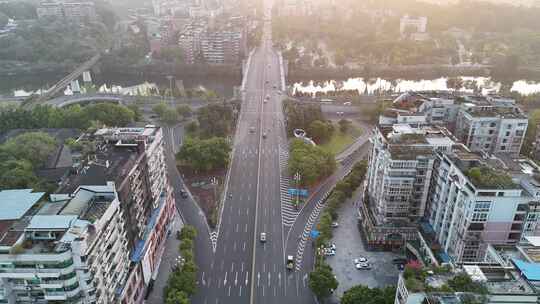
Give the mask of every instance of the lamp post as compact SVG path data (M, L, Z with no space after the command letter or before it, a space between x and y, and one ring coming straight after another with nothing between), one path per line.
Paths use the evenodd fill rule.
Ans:
M218 184L218 179L216 177L212 177L210 181L210 182L213 186L213 190L214 194L213 196L215 202L216 199L216 188Z
M293 177L296 183L296 193L297 195L295 203L295 208L298 208L299 202L299 192L300 194L299 187L299 183L301 179L301 176L299 172L296 172Z
M169 81L169 85L171 100L171 106L173 106L172 101L173 98L172 83L173 76L171 75L167 75L166 77Z

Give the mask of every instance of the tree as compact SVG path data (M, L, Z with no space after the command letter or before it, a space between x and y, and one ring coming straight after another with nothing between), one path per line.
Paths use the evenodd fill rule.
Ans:
M289 172L292 176L298 171L302 177L301 183L305 185L311 185L318 180L331 174L336 169L336 164L334 156L317 146L313 146L300 139L292 139L290 146Z
M223 137L227 136L230 132L232 128L233 118L233 110L230 105L220 104L210 104L206 106L199 109L197 113L197 117L201 131L201 135L204 137L213 137L211 136Z
M152 111L160 117L168 110L168 106L166 103L162 102L152 107Z
M41 132L28 132L8 140L2 147L3 150L10 154L15 158L18 159L28 160L34 168L38 168L43 165L49 156L56 148L56 141L52 137L45 133Z
M142 113L138 105L136 104L130 104L126 107L133 112L133 117L134 121L141 121L143 117Z
M308 136L312 137L317 143L323 143L329 140L333 134L334 128L331 122L327 121L315 120L309 124L307 131L308 132Z
M176 107L176 111L180 117L185 118L190 117L192 114L192 109L187 105L179 105Z
M182 291L177 289L174 289L169 292L168 292L167 296L165 300L165 304L189 304L190 302L188 297L186 293Z
M331 266L324 264L315 269L314 271L309 274L309 287L319 300L321 300L329 296L333 290L334 290L338 287L338 283L332 272Z
M183 163L197 171L201 171L205 172L217 169L225 168L229 161L229 154L231 150L230 144L223 138L216 137L208 139L189 138L187 137L176 157Z
M135 114L131 110L124 106L116 104L106 103L98 103L98 104L86 106L84 109L84 111L88 119L91 120L99 121L103 123L108 126L125 126L134 121Z
M348 132L352 125L352 122L350 120L344 119L342 119L338 121L340 132L344 133Z
M341 299L341 304L354 304L358 303L367 304L393 304L395 297L395 287L377 288L370 288L366 286L362 285L358 285L353 287L346 291Z
M194 226L188 225L186 225L181 229L180 234L180 238L181 240L186 239L194 240L197 235L197 231Z

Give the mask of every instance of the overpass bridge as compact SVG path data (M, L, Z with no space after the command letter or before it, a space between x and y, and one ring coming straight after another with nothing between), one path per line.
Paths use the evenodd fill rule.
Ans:
M72 81L76 79L93 66L101 59L101 54L99 53L80 65L71 73L60 80L50 88L44 93L37 98L33 103L41 103L55 96L69 85Z

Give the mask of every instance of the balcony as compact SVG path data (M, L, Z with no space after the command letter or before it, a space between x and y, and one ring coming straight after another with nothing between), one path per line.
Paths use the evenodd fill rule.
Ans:
M45 294L45 299L48 300L52 301L55 300L67 300L67 296L65 292L63 291L46 291Z

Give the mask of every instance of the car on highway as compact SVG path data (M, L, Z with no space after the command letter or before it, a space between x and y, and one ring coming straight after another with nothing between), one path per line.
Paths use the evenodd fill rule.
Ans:
M337 111L336 114L340 116L344 115L344 112L342 111Z
M343 105L345 106L349 106L353 104L350 102L344 102Z
M333 243L325 245L325 249L335 250L334 251L337 249L337 246Z
M266 234L265 232L261 232L260 237L260 242L264 243L265 241L266 243Z
M339 227L339 223L337 222L333 222L331 225L332 228L336 228Z
M294 266L294 259L292 255L288 255L287 257L286 266L288 270L293 270Z
M267 135L265 131L262 135L262 138L265 139L266 139Z
M254 132L255 134L255 127L250 127L249 132L253 134Z
M274 84L273 89L277 89L277 85L275 85Z

